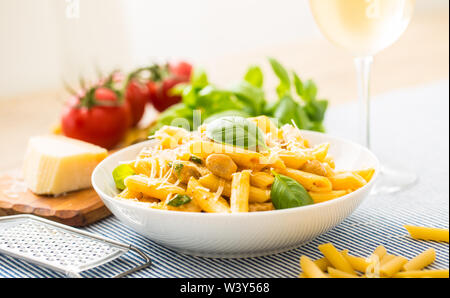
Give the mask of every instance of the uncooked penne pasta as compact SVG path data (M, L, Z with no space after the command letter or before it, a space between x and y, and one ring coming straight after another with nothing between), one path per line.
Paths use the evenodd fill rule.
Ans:
M347 253L342 253L347 260L349 262L353 269L357 270L357 271L365 273L367 269L370 265L370 263L365 260L367 259L360 257L354 256Z
M322 271L326 271L328 267L332 266L331 265L331 264L327 259L326 257L322 257L322 258L315 260L314 262Z
M250 179L250 175L249 171L241 171L243 172L234 173L232 176L231 192L230 201L230 208L232 213L247 212L249 211L249 199Z
M206 212L217 213L231 213L230 208L227 201L221 197L216 198L214 194L204 189L200 184L195 178L191 177L187 186L186 192L202 210Z
M447 269L442 269L438 270L423 270L405 271L396 273L393 277L396 278L445 278L449 279L449 270Z
M287 168L287 169L280 171L280 173L293 179L300 183L306 190L314 192L332 192L332 184L328 178L309 173L298 170Z
M164 183L161 179L148 178L144 176L138 175L134 175L126 178L124 182L126 187L130 190L136 192L140 192L147 196L159 199L160 200L164 200L171 194L181 194L185 192L183 188L179 187L167 182Z
M326 243L328 244L323 244L318 246L319 249L322 253L332 265L333 267L337 269L353 275L357 275L356 274L352 267L345 257L330 243Z
M429 240L434 241L445 242L449 243L449 230L447 229L443 229L427 227L423 227L406 225L404 227L406 228L413 239L424 240Z
M386 248L382 245L381 245L377 247L372 254L372 256L377 256L379 261L381 261L383 257L387 254L387 252Z
M324 278L328 277L325 274L309 257L305 256L301 256L300 261L300 265L303 271L306 275L307 277L312 278Z
M332 278L358 278L358 276L354 274L346 273L348 272L343 271L330 267L329 267L327 271L328 271L329 276Z
M403 266L403 270L405 271L409 271L420 270L433 263L436 257L436 253L434 249L430 248L409 261Z
M380 272L382 276L387 277L391 277L402 269L402 267L409 261L405 257L397 256L396 257L380 266Z

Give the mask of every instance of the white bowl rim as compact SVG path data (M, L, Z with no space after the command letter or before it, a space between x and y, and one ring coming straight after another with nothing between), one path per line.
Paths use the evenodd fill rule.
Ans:
M103 192L95 183L94 178L97 172L101 169L103 164L108 162L109 159L120 154L125 150L135 147L142 146L146 143L151 142L151 140L128 146L110 155L97 165L92 174L91 178L91 182L95 191L99 194L102 199L106 198L110 201L135 208L144 210L148 212L153 212L163 214L170 214L173 216L186 216L223 217L227 218L234 217L242 217L249 216L253 217L262 216L269 216L275 214L284 214L300 212L304 212L316 208L324 208L333 206L344 200L349 199L358 193L362 192L371 187L377 179L380 171L380 162L373 152L367 148L357 143L344 138L319 132L305 130L301 130L302 133L314 135L325 136L328 138L357 147L364 151L374 159L375 163L375 172L370 182L353 192L338 198L324 202L303 206L283 209L257 212L237 213L217 213L195 212L186 212L166 210L161 210L149 207L135 202L124 200L120 200L110 196Z

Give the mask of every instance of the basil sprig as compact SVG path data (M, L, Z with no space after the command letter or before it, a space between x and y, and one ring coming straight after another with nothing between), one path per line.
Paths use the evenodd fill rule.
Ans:
M217 119L207 124L206 131L207 137L218 143L223 143L244 148L249 150L258 151L263 150L267 148L265 142L263 133L256 124L242 117L232 116L228 116Z
M188 203L191 202L192 199L187 195L183 195L177 194L174 198L170 199L167 204L168 205L175 207L179 207L180 206Z
M272 185L270 196L273 204L276 209L284 209L304 206L308 205L313 204L313 200L309 194L302 185L293 179L289 177L275 173L274 172L275 177L274 182Z
M127 164L121 164L114 169L112 173L113 178L115 182L116 186L119 190L124 190L125 188L124 180L129 176L135 175L136 174L132 167Z

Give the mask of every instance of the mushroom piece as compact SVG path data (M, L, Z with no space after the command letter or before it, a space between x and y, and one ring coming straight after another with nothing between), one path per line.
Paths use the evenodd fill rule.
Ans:
M224 154L212 154L207 157L206 162L206 167L215 175L225 179L230 180L233 173L237 172L237 166L233 160L228 156Z

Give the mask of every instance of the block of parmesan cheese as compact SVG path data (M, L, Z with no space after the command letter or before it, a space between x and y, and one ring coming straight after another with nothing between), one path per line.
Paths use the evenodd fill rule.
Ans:
M60 195L68 192L87 188L91 186L91 174L97 164L107 156L107 150L98 146L81 141L61 136L50 135L46 136L39 136L30 138L25 157L23 169L24 180L30 190L35 193L41 195Z

